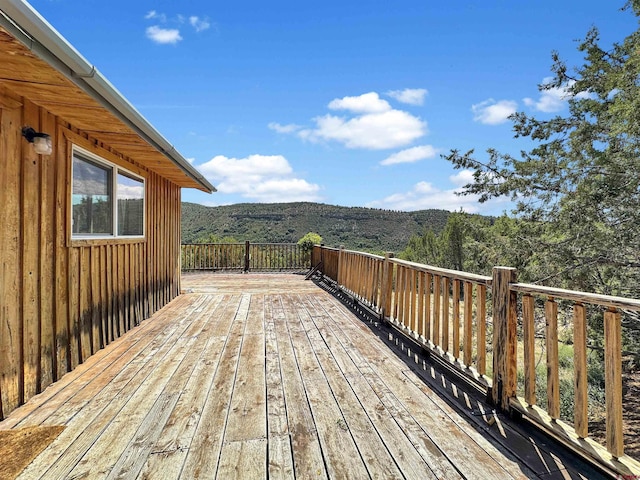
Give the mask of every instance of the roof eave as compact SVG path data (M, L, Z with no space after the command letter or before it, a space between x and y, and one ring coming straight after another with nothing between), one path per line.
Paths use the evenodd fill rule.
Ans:
M135 108L119 91L35 10L24 0L5 0L1 7L7 18L0 15L0 24L11 31L17 39L25 45L36 55L68 78L137 133L142 138L171 161L200 186L203 191L211 193L216 191L215 187L182 156Z

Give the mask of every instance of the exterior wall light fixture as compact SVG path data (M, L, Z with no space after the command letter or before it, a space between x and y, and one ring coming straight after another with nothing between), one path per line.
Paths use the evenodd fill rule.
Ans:
M50 155L52 152L52 143L50 135L45 133L37 132L31 127L24 127L22 130L22 136L26 138L28 142L33 144L34 150L37 154L44 155Z

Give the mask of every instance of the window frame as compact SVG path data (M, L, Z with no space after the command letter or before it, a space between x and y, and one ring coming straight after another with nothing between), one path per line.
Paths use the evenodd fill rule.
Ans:
M73 243L112 240L116 240L121 242L136 241L142 241L146 240L147 227L147 179L143 176L138 174L133 171L107 159L76 144L72 144L69 169L70 173L69 202L70 207L68 227L69 227L69 238ZM75 158L91 163L95 163L99 166L110 170L110 176L112 188L111 195L112 219L112 234L105 234L73 233L73 168ZM143 187L143 194L142 198L143 202L142 235L118 235L118 175L121 174L135 181L141 182Z

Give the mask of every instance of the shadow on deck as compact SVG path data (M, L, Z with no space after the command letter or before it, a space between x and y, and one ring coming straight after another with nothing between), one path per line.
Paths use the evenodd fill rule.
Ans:
M41 393L0 423L0 430L42 425L61 425L67 428L23 471L21 478L208 478L413 478L418 479L599 478L599 474L550 441L490 410L477 390L442 372L407 341L397 337L393 330L356 309L329 286L304 280L304 276L280 274L232 275L184 275L182 286L186 293Z

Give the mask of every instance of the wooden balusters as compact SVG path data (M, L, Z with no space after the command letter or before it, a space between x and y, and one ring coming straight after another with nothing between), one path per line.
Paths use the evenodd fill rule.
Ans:
M477 370L482 375L486 375L486 348L487 344L486 333L486 286L482 284L477 284L477 305L476 309L477 327Z
M404 276L403 289L404 293L403 308L402 324L406 327L410 328L410 316L411 294L411 268L404 268Z
M473 333L472 326L472 317L473 299L472 289L473 285L469 282L464 282L464 321L463 344L463 360L465 365L470 365L472 360L472 337Z
M431 297L432 279L432 275L427 272L425 279L425 339L428 340L432 339L431 331L432 325L431 318Z
M573 322L574 368L574 386L575 390L574 421L574 429L579 437L584 438L588 435L588 397L587 370L586 309L582 304L576 303L573 307Z
M450 279L447 277L443 277L442 281L443 285L442 292L442 305L443 303L442 312L442 342L441 346L444 351L449 351L449 320L450 316L449 314L450 292Z
M452 327L453 333L453 343L452 354L457 360L460 356L460 296L461 280L455 279L453 283L453 323Z
M435 345L440 345L441 338L440 337L440 329L441 307L441 288L442 278L438 275L434 275L433 278L433 315L432 319L433 321L433 325L432 340Z
M622 348L621 333L621 314L615 310L609 310L604 313L605 366L605 387L606 419L606 443L608 451L615 457L621 457L624 453L622 406L622 378L621 355Z
M558 419L560 415L559 381L558 330L558 309L557 304L553 299L553 297L549 297L545 304L546 334L547 362L547 413L554 419Z
M535 300L533 296L529 295L525 295L522 299L523 311L523 330L524 352L524 381L525 401L530 405L536 405L536 397L535 384L536 380L535 361L535 327L534 316Z
M420 338L423 339L425 338L425 326L424 317L425 303L426 289L425 287L426 273L422 271L418 272L418 286L417 290L418 300L418 308L417 329L417 333Z

